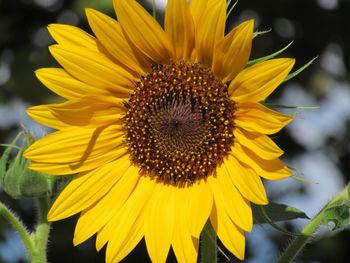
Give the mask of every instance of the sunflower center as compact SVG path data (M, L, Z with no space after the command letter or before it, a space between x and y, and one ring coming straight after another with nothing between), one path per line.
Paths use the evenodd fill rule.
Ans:
M153 67L152 72L140 79L135 86L135 91L126 105L127 111L125 118L125 124L128 144L132 160L137 165L144 171L160 180L167 182L191 182L214 173L217 166L221 164L233 144L233 122L234 102L229 99L227 93L227 86L214 76L210 69L197 63L191 63L182 61L165 64L160 64Z
M202 135L205 133L206 123L203 118L203 114L196 107L192 107L191 102L187 101L176 100L174 101L169 101L168 104L160 108L150 116L150 122L149 122L153 136L157 141L161 142L165 151L170 154L179 150L188 154L199 145L202 139Z

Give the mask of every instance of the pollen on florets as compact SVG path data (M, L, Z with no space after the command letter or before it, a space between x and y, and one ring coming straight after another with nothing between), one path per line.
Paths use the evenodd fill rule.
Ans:
M142 77L135 85L135 90L126 104L127 112L124 119L128 144L132 161L148 174L166 182L191 182L214 173L217 166L221 164L233 144L234 112L234 102L228 98L226 85L219 79L215 77L210 69L199 64L182 61L165 64L161 64L153 66L152 72Z

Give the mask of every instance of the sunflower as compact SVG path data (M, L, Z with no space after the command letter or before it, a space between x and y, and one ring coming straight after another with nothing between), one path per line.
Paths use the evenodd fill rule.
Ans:
M291 121L291 117L269 109L261 103L284 81L294 64L294 60L287 58L269 60L247 67L252 45L254 20L244 22L225 35L226 0L192 0L189 5L186 0L168 0L163 29L145 9L134 0L113 0L118 21L95 10L87 9L86 13L93 36L76 27L59 24L49 25L48 30L57 43L50 47L50 52L63 68L44 68L36 71L37 78L53 92L66 99L64 103L35 106L28 109L28 113L34 120L57 130L34 143L25 153L25 157L31 160L30 168L40 172L57 175L76 175L56 199L48 215L49 221L56 221L80 213L74 235L74 244L78 245L96 234L96 248L100 251L107 243L106 262L119 262L144 238L152 262L165 262L171 246L179 262L196 262L200 235L205 224L209 220L224 246L239 259L244 259L246 231L251 231L253 222L251 203L263 205L268 203L261 177L271 180L286 178L292 173L279 158L283 152L268 136L280 130Z

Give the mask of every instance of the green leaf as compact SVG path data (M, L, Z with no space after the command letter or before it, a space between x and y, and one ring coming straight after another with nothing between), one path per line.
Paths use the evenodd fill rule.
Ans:
M273 30L271 29L267 29L269 30L259 31L254 32L253 37L253 39L256 37L269 33Z
M230 258L224 251L220 246L217 246L217 249L220 254L224 257L225 257L225 258L227 261L228 263L230 260Z
M201 255L200 262L203 263L212 263L217 262L217 235L210 221L211 220L208 220L202 231L201 236L201 240L200 245Z
M226 19L228 19L228 18L235 7L237 5L238 1L239 0L236 0L227 12ZM227 9L228 9L231 2L231 0L229 0L227 3Z
M280 54L290 47L292 45L293 41L291 42L283 48L280 50L274 53L257 59L253 60L252 60L248 62L246 67L248 67L260 62L262 62L273 58Z
M200 244L201 248L201 258L200 263L210 262L210 258L213 260L211 261L216 263L216 250L228 261L230 260L229 256L223 251L217 243L217 238L216 233L211 224L210 220L208 220L202 231L201 236L201 240ZM214 251L214 247L216 248ZM215 251L215 256L214 254Z
M20 150L21 148L15 145L11 144L0 144L0 147L6 147L15 149Z
M323 224L329 226L333 231L339 229L343 228L349 224L350 222L350 183L347 187L346 191L343 191L339 197L332 202L331 202L320 212L321 216L321 224ZM334 224L332 228L330 223Z
M284 109L288 109L305 110L311 110L318 109L321 107L317 106L298 106L286 105L278 104L274 104L263 102L262 103L263 105L267 107L272 109L277 108Z
M303 182L303 183L311 185L318 184L318 183L312 180L305 178L304 175L299 169L289 166L289 169L293 171L293 173L291 177L293 179L297 181Z
M296 208L282 204L271 202L269 204L264 206L252 205L253 215L254 219L254 223L262 224L266 223L284 221L300 218L309 219L309 217L302 211ZM260 209L261 207L265 212L265 216Z
M303 183L311 185L318 184L318 183L314 181L300 176L294 175L292 175L291 178L298 181L303 182Z
M21 132L17 134L17 135L10 144L6 144L0 145L6 147L3 154L0 159L0 180L2 187L4 187L4 183L7 170L9 163L9 157L12 149L16 149L20 150L20 147L17 147L16 144L19 139L22 135L22 132Z
M284 81L285 82L297 76L298 75L312 64L318 57L317 55L316 57L312 59L307 63L299 69L288 75Z
M350 215L349 210L350 208L349 204L344 202L345 203L340 203L329 208L325 209L325 211L323 211L321 223L330 227L332 231L343 228L349 224L350 220ZM330 223L334 223L334 226L331 226Z

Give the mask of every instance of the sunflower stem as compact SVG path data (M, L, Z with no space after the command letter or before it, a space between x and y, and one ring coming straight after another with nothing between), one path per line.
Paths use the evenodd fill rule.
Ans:
M328 209L338 203L342 203L345 200L349 201L349 191L348 186L344 188L341 192L325 205L318 214L316 214L314 218L306 225L299 236L294 239L281 255L276 263L287 263L292 262L310 240L313 236L313 235L321 225L326 223L329 221L327 213Z
M50 228L50 224L47 220L47 215L49 207L49 204L48 199L45 195L45 197L41 197L36 199L36 203L38 212L38 220L37 225L35 231L32 236L32 239L35 246L35 252L34 256L32 260L32 263L46 263L47 261L47 246Z
M0 216L4 217L13 227L18 233L23 243L28 255L31 259L33 259L35 252L35 248L29 233L24 225L14 213L2 203L0 201Z
M209 220L208 220L202 232L201 237L200 249L201 253L201 263L217 263L217 237L216 233L211 224Z
M302 230L301 235L294 239L287 249L285 250L278 260L277 263L283 263L292 262L295 258L301 251L308 242L312 237L312 234L317 230L320 225L320 218L321 217L317 216L312 220L311 220L309 224Z

